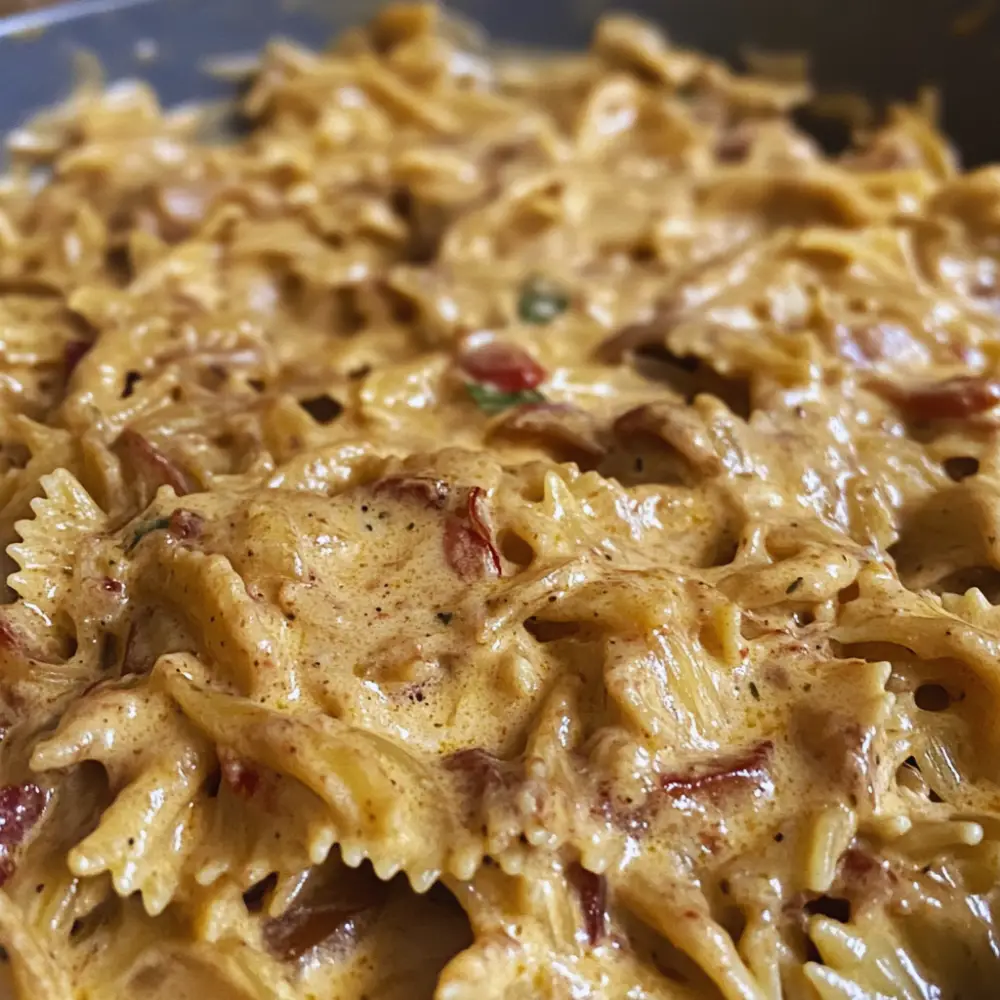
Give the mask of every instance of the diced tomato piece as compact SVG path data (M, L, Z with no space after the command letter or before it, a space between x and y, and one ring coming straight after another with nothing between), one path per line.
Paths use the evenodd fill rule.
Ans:
M48 799L47 794L37 785L31 782L18 785L7 785L0 788L0 886L13 874L15 867L14 854L43 813Z
M966 419L990 410L1000 402L1000 382L980 376L959 376L950 379L920 387L907 389L892 389L889 394L894 402L911 418L922 420Z
M768 779L767 766L774 744L769 740L758 743L743 756L716 761L708 769L686 773L669 773L661 776L660 787L668 796L677 797L693 794L702 791L709 793L742 784L760 784Z
M544 368L525 351L513 345L494 342L462 354L459 358L459 368L474 381L488 385L503 392L515 393L533 389L545 381L547 374Z
M578 894L585 927L590 942L593 946L606 936L608 916L607 911L607 884L605 876L593 873L576 863L569 865L567 872L567 878Z

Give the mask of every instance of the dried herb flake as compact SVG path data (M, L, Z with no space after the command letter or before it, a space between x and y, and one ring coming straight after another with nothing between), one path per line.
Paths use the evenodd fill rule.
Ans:
M522 321L536 325L548 324L568 308L570 300L566 291L549 279L538 276L533 276L525 281L521 288L518 303L518 315Z
M512 393L500 391L483 384L468 382L465 389L481 411L489 415L496 415L509 409L528 404L546 403L545 395L534 389L530 389Z
M144 537L154 531L167 529L170 524L169 518L158 518L139 526L135 532L130 542L125 551L130 552L135 548Z

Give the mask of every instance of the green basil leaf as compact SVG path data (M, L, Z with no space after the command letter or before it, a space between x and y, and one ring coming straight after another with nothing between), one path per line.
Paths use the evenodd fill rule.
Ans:
M489 415L494 415L511 408L526 404L543 403L547 400L539 391L532 389L511 393L501 391L480 383L468 382L466 386L466 390L479 409Z
M518 314L522 321L536 325L545 325L567 310L569 303L569 296L565 290L550 280L539 276L535 276L526 280L521 288L518 304Z

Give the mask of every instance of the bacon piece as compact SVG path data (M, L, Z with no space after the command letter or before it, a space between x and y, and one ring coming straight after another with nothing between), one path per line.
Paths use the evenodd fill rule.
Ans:
M447 563L460 578L470 582L489 575L502 576L502 565L499 553L493 544L485 513L485 491L479 486L470 489L467 500L466 521L455 515L449 516L445 524L443 544Z
M487 514L485 509L486 499L486 491L476 485L470 489L467 499L467 511L469 520L473 527L482 537L489 540L490 532L487 521ZM499 573L499 563L497 567Z
M446 482L426 477L390 476L375 482L372 487L374 494L386 493L399 500L410 500L422 503L428 507L440 509L444 507L450 494L450 488Z
M49 797L37 784L29 783L3 786L0 790L0 887L10 878L15 869L14 854L43 813Z
M82 340L71 340L66 343L63 350L63 356L66 375L67 379L71 376L80 362L93 346L91 342Z
M613 432L618 439L627 444L638 438L655 438L674 450L687 462L693 472L701 476L708 477L719 474L724 467L706 423L695 410L682 404L664 401L640 405L626 412L617 418L613 425Z
M195 512L178 507L170 516L167 532L177 538L184 540L191 540L201 537L204 525L204 518Z
M767 764L774 747L773 741L765 740L757 744L742 756L717 761L708 769L686 773L674 772L660 775L660 789L673 799L703 792L713 795L726 790L735 785L753 784L759 786L768 780Z
M259 771L232 752L225 749L219 749L219 760L223 779L230 788L238 795L251 798L259 788L261 778Z
M459 355L458 364L463 372L476 382L488 385L502 392L515 393L533 389L546 380L547 373L528 353L513 345L493 342Z
M542 403L522 405L509 411L494 428L494 433L501 433L511 437L528 437L540 440L543 444L561 446L588 458L601 458L607 450L599 439L597 423L591 414L577 407L566 404Z
M15 626L4 616L0 614L0 647L10 649L17 649L21 647L22 643L21 636Z
M911 419L928 421L939 420L962 420L981 414L992 409L1000 400L1000 381L992 380L982 376L960 376L919 387L905 389L887 384L882 387L885 395Z
M128 462L155 487L166 485L171 486L179 497L195 491L195 485L185 473L169 458L145 437L132 429L126 428L119 436L117 444Z
M296 903L280 917L267 921L263 928L264 943L271 953L284 961L298 961L318 949L343 953L354 945L371 925L388 898L388 885L377 878L369 866L358 869L342 868L335 882L300 903Z
M607 909L607 883L605 877L589 871L576 862L568 866L566 874L569 882L578 894L585 927L590 943L594 946L607 935L608 914Z
M852 903L852 910L856 911L883 905L891 898L899 883L899 878L888 860L875 855L869 849L855 846L845 851L839 862L837 886Z

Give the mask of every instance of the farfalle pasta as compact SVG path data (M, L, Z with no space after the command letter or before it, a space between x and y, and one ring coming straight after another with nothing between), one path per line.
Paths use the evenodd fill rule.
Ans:
M11 169L0 186L0 540L6 555L0 622L0 988L19 1000L212 997L221 1000L506 1000L573 997L685 1000L835 1000L991 996L1000 970L996 916L1000 870L1000 673L1000 474L998 470L1000 174L993 167L963 174L951 149L917 110L901 108L842 153L825 154L791 117L810 94L803 82L740 76L624 15L603 20L586 54L499 51L433 5L400 4L316 54L276 41L264 50L242 104L238 139L206 139L198 113L163 110L144 85L89 86L10 137Z

